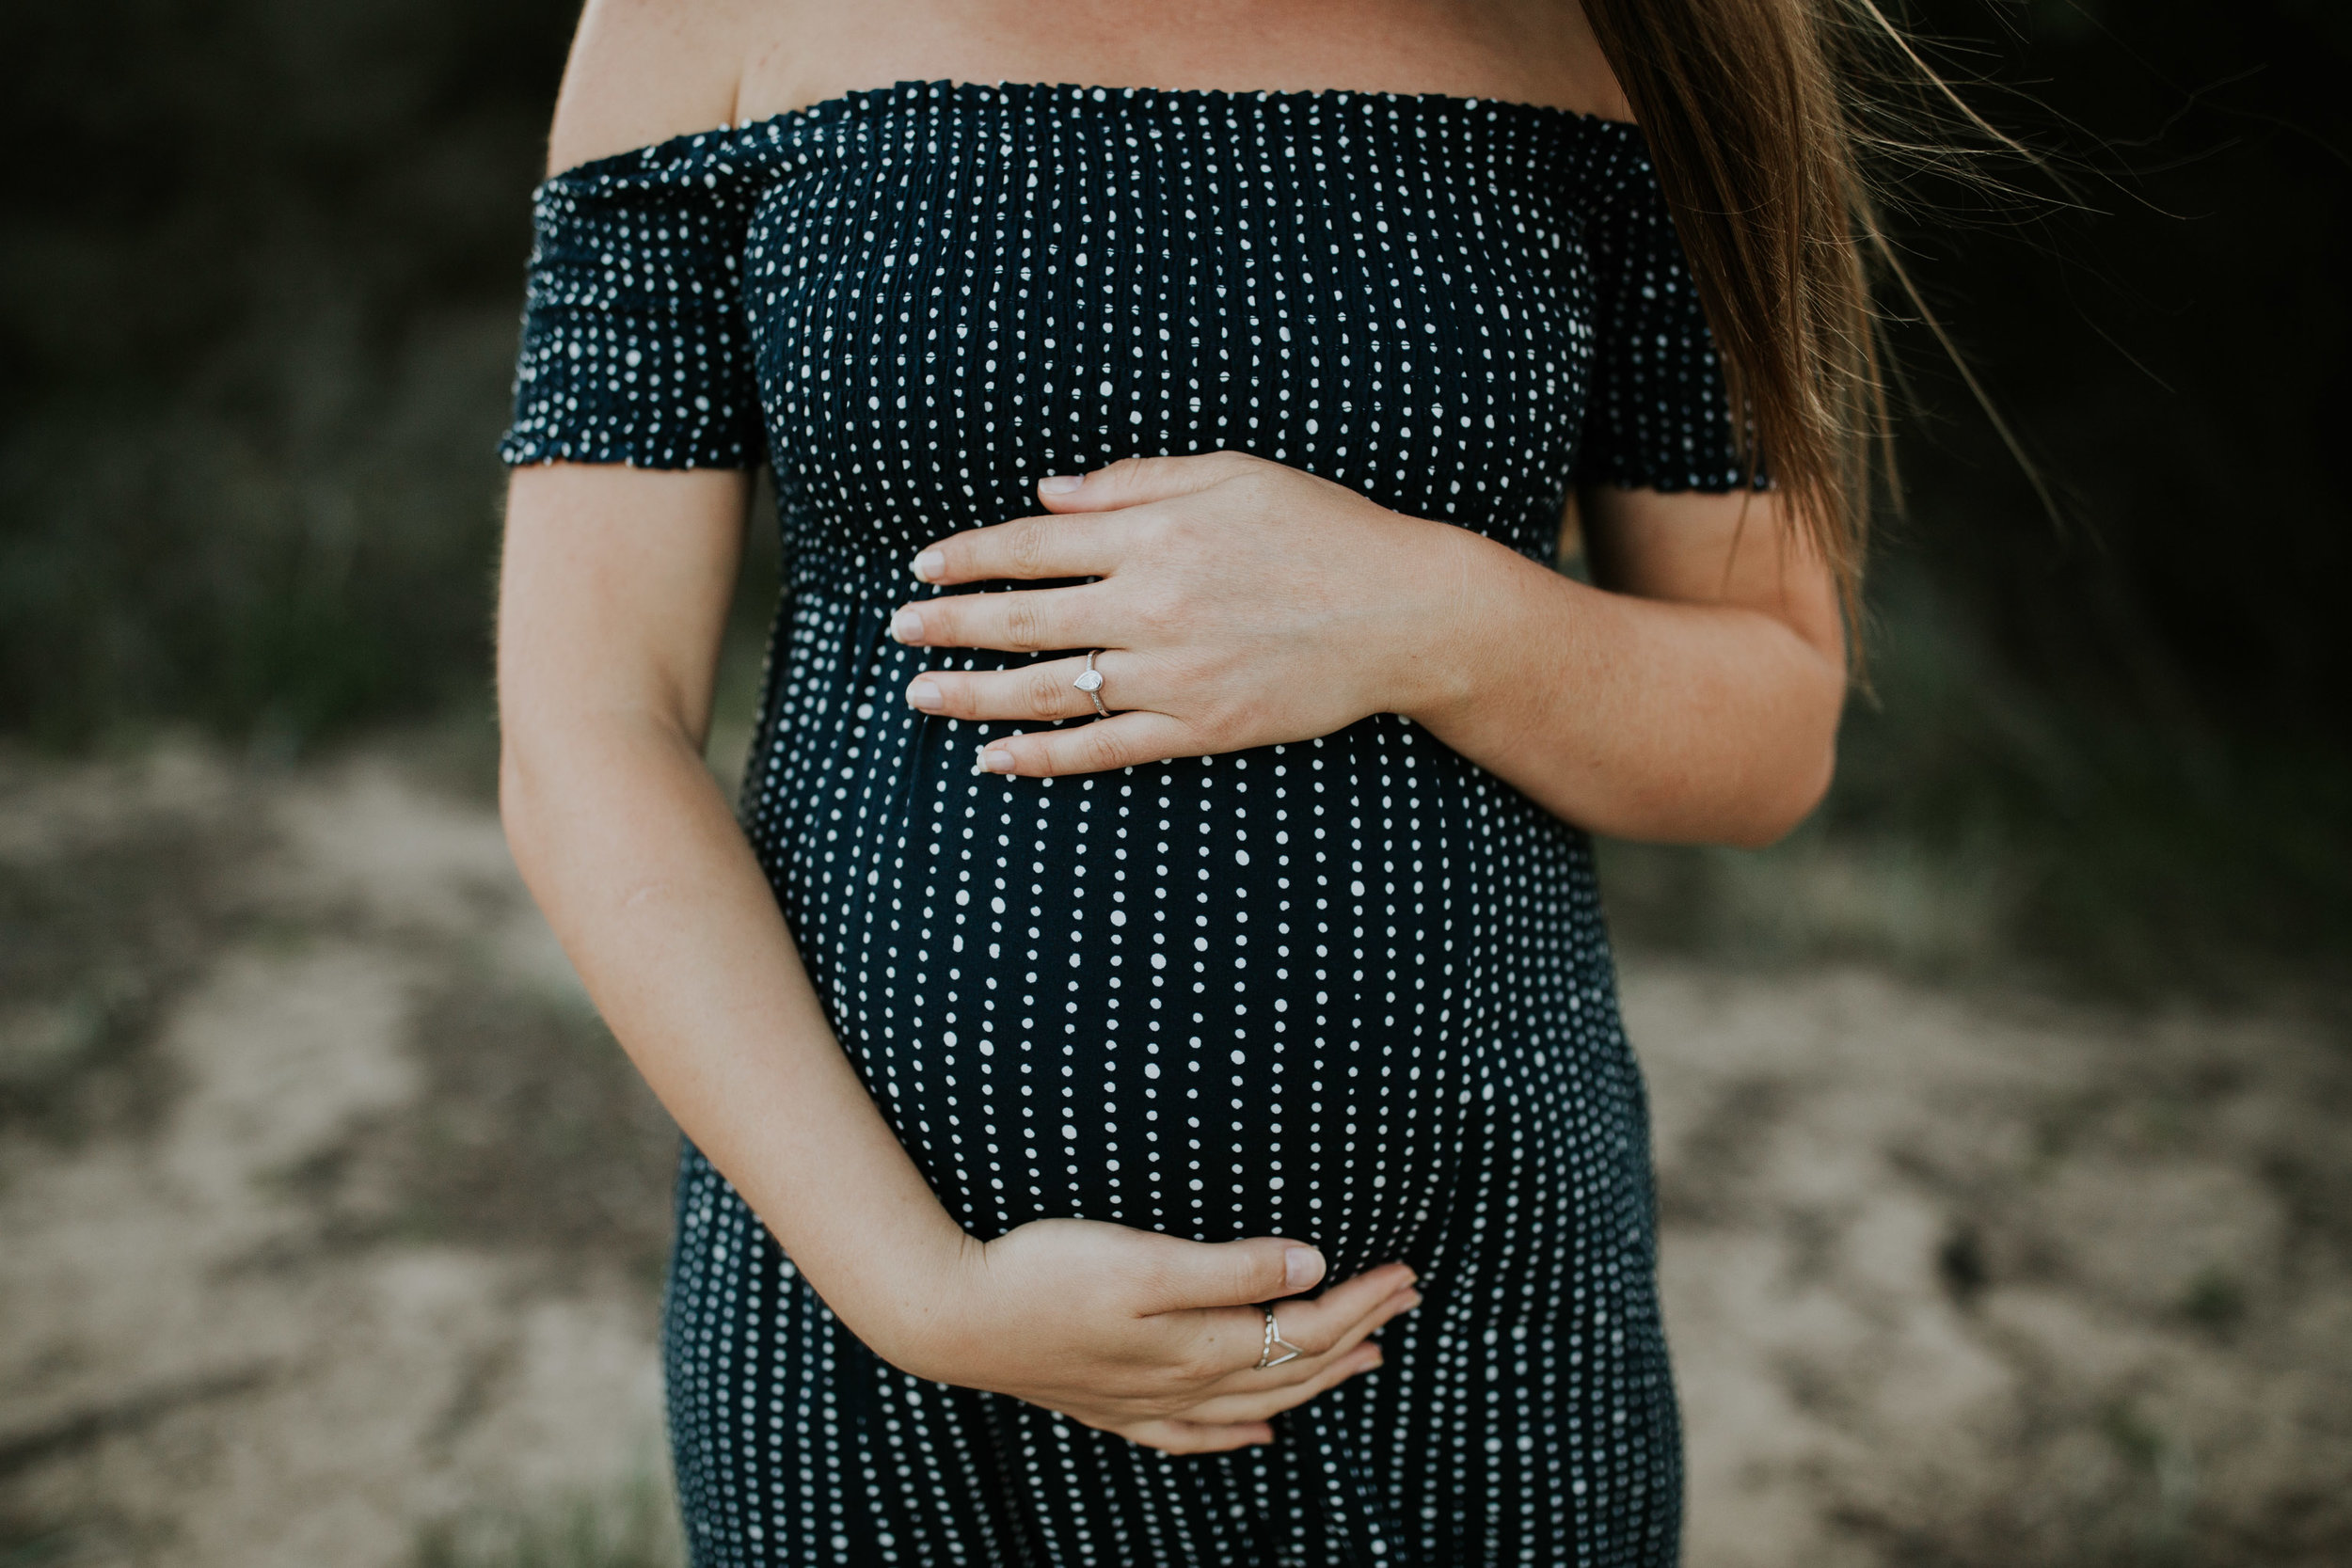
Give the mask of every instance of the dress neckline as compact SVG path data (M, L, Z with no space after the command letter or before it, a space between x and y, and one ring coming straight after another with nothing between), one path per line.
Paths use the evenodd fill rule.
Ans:
M904 79L889 86L852 89L803 106L703 131L683 133L655 143L589 160L555 172L550 180L593 174L605 166L642 162L720 140L770 133L790 124L849 121L907 104L971 105L1063 103L1084 108L1146 110L1186 104L1280 104L1342 109L1355 103L1388 106L1391 113L1481 112L1538 123L1552 123L1596 135L1640 135L1636 123L1573 109L1513 100L1431 92L1400 92L1343 87L1279 89L1152 87L1017 82L979 83L945 79Z

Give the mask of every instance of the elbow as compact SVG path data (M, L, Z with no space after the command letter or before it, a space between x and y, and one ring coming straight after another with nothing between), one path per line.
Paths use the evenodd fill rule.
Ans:
M519 865L525 863L534 817L534 770L526 752L510 735L501 738L498 776L498 802L502 831L511 854Z
M1719 842L1741 849L1763 849L1781 841L1804 822L1824 800L1835 776L1836 752L1834 736L1789 762L1783 777L1774 781L1772 789L1757 792L1750 814Z
M511 837L517 819L523 812L529 796L531 771L528 764L512 739L503 739L501 746L498 773L498 801L501 818Z
M502 723L498 769L498 804L502 831L510 852L528 879L532 849L546 841L553 816L559 816L563 802L559 786L567 773L579 770L564 767L562 737L545 733L545 725Z
M1653 792L1615 802L1616 809L1562 811L1563 816L1590 832L1637 842L1752 849L1766 848L1787 837L1819 807L1828 791L1836 767L1834 743L1782 757L1768 774L1753 770L1736 781L1724 777L1701 786Z
M1816 662L1802 689L1789 694L1782 744L1769 747L1757 760L1765 764L1745 795L1746 809L1719 842L1741 849L1762 849L1788 836L1820 806L1831 787L1836 772L1837 741L1845 704L1847 673L1842 662L1833 664L1824 658Z

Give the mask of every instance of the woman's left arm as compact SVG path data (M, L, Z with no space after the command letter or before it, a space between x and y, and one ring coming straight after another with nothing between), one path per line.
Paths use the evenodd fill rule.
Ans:
M1565 819L1612 837L1756 846L1783 836L1818 803L1830 779L1847 674L1835 583L1770 493L1714 495L1602 489L1586 493L1581 517L1597 587L1578 582L1462 528L1398 515L1346 488L1260 458L1213 453L1131 461L1039 487L1048 515L952 535L917 555L914 576L934 584L1095 577L1081 586L917 599L898 612L893 635L916 645L1026 651L1097 647L1108 721L986 741L978 767L1026 775L1080 773L1319 736L1374 713L1400 712ZM1091 715L1090 699L1071 684L1084 661L1066 657L1003 672L929 671L910 684L907 700L927 713L1014 724Z

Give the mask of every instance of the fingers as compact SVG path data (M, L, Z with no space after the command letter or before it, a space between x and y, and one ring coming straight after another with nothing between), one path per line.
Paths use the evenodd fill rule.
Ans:
M1420 1307L1423 1297L1409 1286L1393 1292L1366 1313L1343 1325L1327 1349L1312 1353L1302 1350L1298 1358L1279 1366L1259 1369L1252 1367L1227 1376L1204 1393L1210 1400L1231 1395L1254 1396L1316 1381L1328 1367L1352 1355L1366 1339L1394 1319ZM1291 1331L1285 1323L1281 1331L1287 1343L1297 1343L1288 1338Z
M1276 1302L1274 1307L1280 1337L1299 1349L1303 1357L1318 1357L1343 1347L1404 1307L1391 1306L1396 1300L1412 1294L1415 1273L1406 1264L1394 1263L1374 1268L1339 1285L1313 1300Z
M1362 1342L1321 1364L1313 1374L1299 1382L1258 1391L1220 1395L1205 1401L1186 1411L1181 1419L1216 1425L1264 1420L1277 1414L1304 1403L1342 1383L1381 1366L1384 1358L1380 1346Z
M1010 651L1038 651L1103 645L1106 640L1105 612L1098 598L1089 598L1088 586L962 594L914 602L895 611L889 629L894 640L907 645L988 648Z
M935 584L1111 575L1122 562L1124 543L1118 529L1104 521L1065 515L1116 511L1195 493L1267 464L1246 454L1220 451L1182 456L1126 459L1082 476L1052 476L1038 483L1039 499L1049 514L954 533L920 550L909 566L916 579Z
M1253 1333L1246 1336L1252 1367L1227 1375L1201 1388L1201 1397L1178 1408L1168 1419L1221 1427L1262 1420L1303 1403L1350 1379L1383 1365L1384 1352L1368 1338L1391 1322L1421 1305L1422 1297L1407 1282L1337 1329L1337 1338L1319 1354L1303 1355L1283 1367L1259 1370L1253 1364L1263 1347L1262 1315ZM1409 1271L1391 1266L1363 1276L1393 1284L1402 1274L1409 1282ZM1292 1312L1299 1304L1278 1307L1278 1312ZM1286 1323L1281 1329L1287 1339L1293 1331Z
M1264 1237L1219 1243L1175 1241L1159 1250L1153 1277L1139 1307L1144 1313L1156 1313L1222 1307L1248 1307L1298 1293L1314 1286L1324 1275L1326 1266L1321 1254L1310 1244L1282 1238ZM1087 727L1110 728L1119 720Z
M1139 505L1198 492L1263 464L1263 460L1235 452L1216 451L1190 455L1129 458L1081 476L1056 476L1039 482L1040 500L1057 514L1098 512Z
M1272 1428L1263 1421L1218 1424L1197 1423L1189 1420L1159 1419L1120 1426L1103 1428L1139 1445L1180 1455L1226 1451L1272 1442Z
M1117 525L1107 519L1029 516L953 534L923 548L909 565L918 580L942 585L980 581L1108 576L1120 562L1120 543Z
M1190 729L1179 721L1163 714L1136 710L1072 728L1007 736L983 742L974 764L981 771L1028 777L1047 777L1099 772L1160 762L1200 752Z
M926 671L912 681L905 693L910 705L922 712L960 720L1041 721L1093 716L1095 711L1089 695L1073 683L1088 668L1085 658L1066 658L998 672ZM1145 706L1141 664L1116 654L1097 660L1097 672L1106 677L1101 689L1107 706L1111 704L1111 673L1124 664L1118 677L1118 691L1129 700L1117 705L1130 707Z
M1251 1306L1176 1307L1166 1309L1166 1322L1189 1323L1197 1335L1188 1353L1193 1364L1213 1373L1199 1386L1200 1395L1259 1393L1312 1380L1331 1358L1345 1354L1386 1322L1420 1304L1413 1270L1398 1262L1368 1271L1311 1301L1281 1299L1293 1276L1288 1266L1297 1253L1295 1277L1319 1276L1324 1261L1311 1248L1275 1238L1227 1243L1185 1243L1166 1261L1157 1292L1163 1300L1231 1298L1237 1293L1255 1295ZM1272 1301L1280 1338L1298 1351L1297 1356L1278 1369L1258 1366L1266 1349L1264 1310L1259 1304ZM1279 1281L1273 1273L1279 1254L1285 1268ZM1194 1271L1188 1277L1170 1277L1178 1270Z
M1384 1364L1379 1346L1365 1344L1333 1359L1313 1377L1302 1383L1253 1394L1224 1396L1204 1402L1183 1417L1153 1419L1104 1428L1140 1445L1180 1454L1225 1451L1272 1441L1268 1418L1304 1403L1344 1382Z
M1373 1333L1422 1303L1408 1269L1391 1264L1359 1277L1316 1303L1293 1301L1272 1304L1280 1338L1299 1354L1278 1366L1260 1367L1258 1363L1266 1349L1263 1309L1244 1313L1215 1312L1201 1326L1211 1344L1200 1353L1200 1364L1232 1368L1225 1375L1202 1383L1197 1391L1203 1402L1230 1396L1256 1397L1315 1382L1330 1365L1347 1356ZM1377 1296L1360 1286L1387 1287ZM1341 1298L1327 1311L1316 1311L1335 1297Z

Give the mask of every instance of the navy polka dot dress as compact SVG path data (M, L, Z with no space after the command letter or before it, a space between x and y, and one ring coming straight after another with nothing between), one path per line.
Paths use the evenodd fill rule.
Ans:
M1337 1278L1399 1258L1421 1272L1426 1304L1383 1333L1388 1364L1277 1420L1277 1443L1229 1455L1171 1458L1012 1400L904 1376L845 1332L724 1180L687 1149L665 1323L675 1463L696 1565L1667 1564L1677 1557L1680 1445L1654 1288L1654 1230L1645 1093L1620 1025L1586 838L1404 719L1380 715L1317 740L1057 781L975 775L977 726L912 712L900 692L930 658L885 635L916 547L948 531L1035 513L1034 481L1129 456L1236 449L1327 477L1389 506L1547 555L1572 483L1726 490L1744 482L1708 330L1638 132L1560 110L1448 97L904 84L577 167L542 186L509 461L773 467L789 566L742 813L846 1052L948 1210L983 1238L1041 1216L1083 1216L1212 1241L1279 1233L1319 1244ZM1025 656L976 653L958 667L1000 669Z

